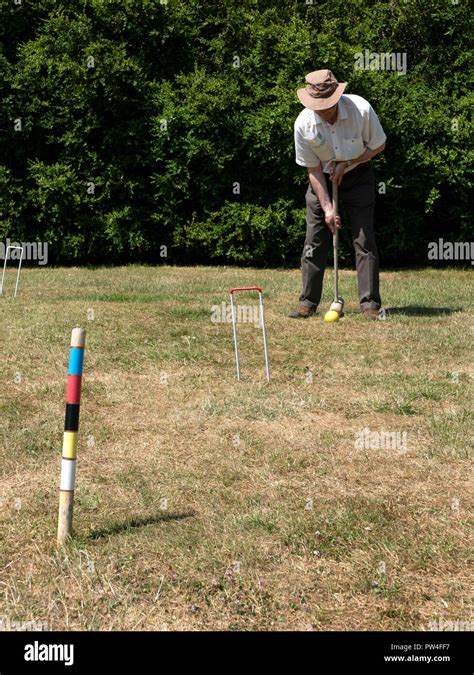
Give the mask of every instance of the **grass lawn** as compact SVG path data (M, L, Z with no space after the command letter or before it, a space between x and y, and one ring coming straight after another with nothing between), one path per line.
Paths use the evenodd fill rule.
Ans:
M13 271L9 272L6 297L0 298L0 617L48 622L50 629L151 630L429 630L431 620L471 621L469 561L472 527L469 522L472 360L472 276L469 270L426 270L382 273L382 292L388 318L372 325L358 311L355 272L342 271L341 291L346 301L346 316L338 324L324 324L321 314L306 321L291 321L285 314L296 306L301 283L299 271L131 266L93 269L24 269L18 298L12 299ZM87 329L74 519L75 537L61 553L56 550L57 507L70 330L79 324ZM261 330L246 322L239 325L242 382L236 383L231 325L211 322L211 307L228 301L228 288L243 285L263 286L272 381L265 383ZM331 289L329 269L322 312L329 308ZM257 304L257 294L239 295L239 302ZM357 442L364 428L368 430L370 443Z

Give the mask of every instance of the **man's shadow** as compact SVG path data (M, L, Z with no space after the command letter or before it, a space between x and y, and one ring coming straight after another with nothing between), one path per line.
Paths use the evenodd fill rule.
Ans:
M412 305L411 306L399 307L389 307L385 308L385 314L388 316L404 315L409 316L435 316L450 315L454 313L463 311L462 307L453 308L445 307L431 307Z
M195 513L196 512L190 511L191 512L162 514L141 518L132 518L126 521L112 524L110 526L94 530L86 537L93 540L115 535L137 528L175 520L182 520L188 518L194 517Z

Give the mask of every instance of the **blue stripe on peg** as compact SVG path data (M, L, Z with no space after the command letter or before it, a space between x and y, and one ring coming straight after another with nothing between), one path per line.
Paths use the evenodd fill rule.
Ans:
M80 348L70 347L69 360L68 375L82 375L83 365L84 349Z

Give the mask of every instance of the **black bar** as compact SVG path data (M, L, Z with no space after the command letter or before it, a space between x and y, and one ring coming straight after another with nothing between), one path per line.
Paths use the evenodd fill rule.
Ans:
M65 425L64 428L65 431L78 431L79 425L79 421L80 403L66 403Z
M414 673L472 675L472 632L386 632L382 633L316 632L240 632L201 632L183 633L167 631L159 632L103 632L0 632L0 675L19 675L35 673L78 673L107 675L112 672L180 674L188 672L193 675L200 669L207 673L214 671L224 675L228 672L284 673L288 675L338 675L346 673L398 673L410 675ZM63 656L63 661L52 661L50 656ZM49 660L37 660L42 656L48 656Z

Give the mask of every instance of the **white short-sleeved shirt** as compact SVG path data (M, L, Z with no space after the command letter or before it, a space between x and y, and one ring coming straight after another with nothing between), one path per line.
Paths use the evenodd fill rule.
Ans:
M296 119L294 127L295 137L296 163L301 166L308 167L317 167L321 163L325 172L329 172L331 164L334 160L341 161L353 159L359 156L368 148L372 150L383 144L386 140L386 135L376 114L369 102L357 95L342 95L338 103L338 114L337 121L332 125L325 121L313 110L305 108ZM346 172L356 167L360 163L356 163L347 168Z

